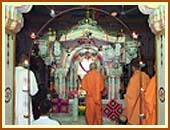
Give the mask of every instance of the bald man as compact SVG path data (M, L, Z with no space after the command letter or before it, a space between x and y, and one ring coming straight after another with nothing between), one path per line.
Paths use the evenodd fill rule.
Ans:
M85 101L86 107L85 116L86 120L86 124L91 125L101 125L102 123L102 109L101 92L103 91L104 87L104 79L101 73L97 71L97 64L95 63L91 63L90 66L90 70L84 77L82 81L82 89L84 89L87 93Z

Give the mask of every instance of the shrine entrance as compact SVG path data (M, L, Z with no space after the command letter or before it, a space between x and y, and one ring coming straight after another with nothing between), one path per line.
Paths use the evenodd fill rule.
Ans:
M103 106L107 104L110 99L115 99L122 104L120 100L119 91L121 83L120 80L122 73L122 69L125 64L130 64L131 60L137 57L138 49L140 42L129 37L124 35L123 31L117 36L113 36L106 34L104 30L98 26L97 27L97 22L90 18L88 18L80 21L78 26L71 28L69 32L61 36L59 40L53 39L48 39L44 36L34 41L34 44L37 44L39 48L39 54L45 62L45 64L51 66L50 71L50 79L54 79L50 83L50 88L52 85L58 96L58 98L62 100L68 104L64 112L67 112L69 116L73 119L77 120L78 114L79 109L84 109L84 100L86 93L81 88L81 81L84 75L89 71L89 67L90 63L95 62L97 63L97 69L104 75L105 81L106 95L102 97L102 104ZM55 105L56 111L54 112L58 113L58 106ZM51 28L49 34L55 33ZM58 100L54 100L54 104L57 104Z
M81 88L81 82L83 78L89 71L89 65L94 62L97 63L97 70L101 72L104 77L106 76L106 70L103 65L103 61L102 56L98 51L98 48L94 46L88 45L81 45L81 46L74 49L76 50L70 53L73 53L71 58L72 58L71 63L70 61L70 66L67 73L68 76L66 78L66 86L68 93L68 98L73 98L75 93L76 94L78 95L78 103L79 113L82 113L80 112L81 110L83 114L84 113L85 105L85 100L86 92L82 89ZM107 95L106 95L101 98L106 99L107 99ZM106 88L106 83L105 86Z

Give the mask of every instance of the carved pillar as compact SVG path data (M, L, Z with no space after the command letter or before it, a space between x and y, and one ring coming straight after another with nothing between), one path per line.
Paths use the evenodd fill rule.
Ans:
M63 92L62 93L64 99L66 96L66 89L65 76L62 76L62 83L63 81L62 86L62 90Z
M111 78L112 83L111 81L111 87L112 93L111 94L111 98L115 98L115 77L113 75Z
M108 99L111 99L111 79L109 75L108 78Z
M76 121L78 120L78 98L77 94L74 95L73 104L73 114L72 112L73 116L73 120Z
M62 97L62 76L63 75L59 74L59 97Z
M115 98L119 100L118 101L120 100L119 92L120 86L120 77L115 77Z
M71 67L70 70L70 91L73 90L73 71Z
M77 79L76 66L74 66L73 71L73 86L74 88L72 89L76 90L77 88Z
M58 75L55 75L55 79L54 83L55 89L57 92L58 94L59 92L59 82Z
M66 84L66 96L68 94L70 85L70 81L69 77L65 76Z

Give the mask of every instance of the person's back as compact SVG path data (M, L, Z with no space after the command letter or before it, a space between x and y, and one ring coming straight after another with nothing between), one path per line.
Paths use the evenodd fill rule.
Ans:
M32 107L30 96L31 94L31 96L35 95L38 91L38 88L37 83L35 77L32 71L29 72L30 77L28 78L28 69L26 69L22 66L24 66L24 59L25 61L27 57L24 55L21 56L19 67L18 65L15 69L15 125L28 125L30 119L30 123L33 120ZM30 80L30 84L28 87L28 81L29 79ZM28 104L28 100L30 100L30 104ZM29 111L30 109L30 113L28 113Z
M104 88L103 83L103 79L101 74L97 70L94 70L90 71L86 76L85 74L86 85L86 89L88 93L87 92L87 96L96 96L97 93L94 93L94 91L97 91L99 87L100 88L102 89L103 86Z
M50 119L48 116L40 116L40 118L32 122L32 125L60 125L60 123L58 121Z
M139 116L143 113L144 105L143 99L143 95L141 95L141 91L144 91L146 88L149 82L149 76L145 73L139 70L139 67L132 64L133 72L134 72L132 76L129 81L125 97L125 108L124 112L128 119L128 123L134 125L136 125L143 124L145 120L143 119L141 119L141 123ZM135 64L137 64L136 61Z
M49 112L52 111L52 106L51 102L47 99L43 100L42 100L39 105L39 110L40 108L41 115L39 119L33 121L32 124L35 125L60 125L60 123L58 121L50 119L49 116Z
M102 75L95 69L97 69L97 65L95 63L91 63L93 64L90 64L91 71L86 75L84 77L82 81L82 89L84 89L87 93L85 101L86 107L86 111L85 115L86 119L86 123L89 125L101 125L102 123L102 114L101 107L102 109L101 93L104 88L104 80Z
M156 125L157 115L156 109L157 105L156 98L156 92L157 94L156 89L156 74L155 74L150 81L144 94L145 94L144 99L145 97L145 112L146 120L145 124L148 125Z

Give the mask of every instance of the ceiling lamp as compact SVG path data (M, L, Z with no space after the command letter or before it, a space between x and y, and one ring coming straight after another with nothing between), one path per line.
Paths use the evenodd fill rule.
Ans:
M55 17L56 15L54 10L52 8L50 11L50 15L51 17Z
M134 39L138 39L138 34L135 32L132 33L132 38Z
M32 32L30 37L33 39L37 38L36 37L35 33L33 32Z
M113 12L112 11L111 16L115 17L119 14L117 12Z
M5 8L5 28L8 29L8 30L13 32L16 33L20 31L24 24L24 19L22 15L15 7L10 5L6 5Z

